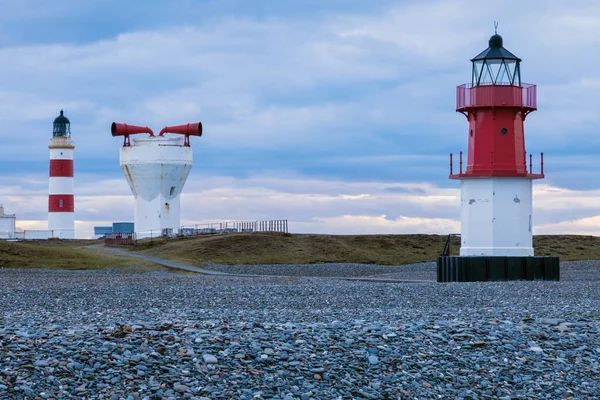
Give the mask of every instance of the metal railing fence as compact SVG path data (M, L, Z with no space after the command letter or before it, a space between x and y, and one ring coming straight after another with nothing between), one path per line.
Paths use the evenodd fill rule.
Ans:
M492 85L485 85L473 86L470 84L464 84L457 87L456 96L456 106L457 110L461 110L467 107L489 107L496 106L537 108L537 90L536 85L523 83L521 86L496 84Z
M263 221L247 221L231 222L231 221L212 223L206 223L190 225L184 225L178 228L171 228L159 230L141 231L136 231L138 239L145 238L195 236L211 234L243 233L256 232L273 232L288 233L288 220L265 220Z
M265 220L263 221L252 221L205 223L190 225L184 225L178 228L159 229L144 231L137 231L134 233L114 233L105 235L105 246L134 246L142 239L148 239L151 241L155 239L169 239L174 238L224 234L236 233L269 232L289 233L288 228L288 220Z
M133 233L110 233L105 235L104 240L104 245L112 247L112 246L121 247L134 247L137 243L137 239L136 234L132 232Z
M494 163L494 152L490 152L490 157L487 164L481 165L477 165L474 169L473 167L467 167L463 172L463 152L460 150L458 164L459 170L457 174L455 174L454 165L455 163L453 153L450 153L450 177L459 177L473 173L480 173L483 171L492 175L496 172L504 172L510 175L527 174L534 176L544 176L544 153L540 152L540 173L533 173L533 155L529 153L529 165L527 162L527 154L524 152L522 170L513 169L511 163L511 169L499 168ZM474 171L470 171L470 168L473 168Z
M63 229L61 230L25 230L21 232L15 232L11 239L24 240L39 240L56 239L60 239L60 232L70 232L72 231Z
M460 240L461 234L459 233L450 233L452 234L448 234L444 247L441 254L439 254L443 257L446 257L450 255L452 245L457 246L460 248ZM452 241L452 239L456 239L454 238L459 238L459 239L458 243Z

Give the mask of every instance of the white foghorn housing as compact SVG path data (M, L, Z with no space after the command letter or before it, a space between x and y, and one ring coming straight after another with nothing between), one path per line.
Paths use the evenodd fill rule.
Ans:
M138 237L156 236L161 234L164 229L180 228L180 194L192 167L193 157L191 147L183 145L184 137L179 136L173 137L153 136L133 139L133 145L120 148L120 165L125 175L135 199L134 216L135 231Z
M15 232L16 216L13 214L5 214L3 205L0 205L0 239L13 239L15 236Z
M522 178L489 178L461 179L461 256L533 256L534 252L532 241L532 179Z

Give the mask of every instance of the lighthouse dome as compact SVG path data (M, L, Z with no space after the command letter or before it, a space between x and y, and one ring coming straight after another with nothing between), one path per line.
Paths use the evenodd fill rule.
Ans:
M58 124L70 124L70 122L68 118L64 116L64 111L62 110L60 110L60 115L54 119L54 124L60 123Z
M498 34L494 34L489 40L489 47L492 48L502 48L503 46L503 41L502 37Z

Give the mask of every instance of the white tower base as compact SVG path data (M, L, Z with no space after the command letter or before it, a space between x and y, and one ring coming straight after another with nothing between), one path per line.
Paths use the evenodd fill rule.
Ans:
M73 228L75 224L75 218L74 213L64 212L49 212L48 215L49 238L68 239L75 239L75 233Z
M492 177L488 178L473 178L461 180L461 256L534 256L532 238L532 180L528 178L509 178Z

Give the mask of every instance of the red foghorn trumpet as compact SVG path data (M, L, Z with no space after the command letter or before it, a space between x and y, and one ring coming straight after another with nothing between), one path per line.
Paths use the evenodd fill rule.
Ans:
M112 136L123 136L132 134L147 133L151 136L155 136L153 132L150 128L146 127L124 124L126 123L119 123L113 122L111 128Z
M190 145L189 140L189 136L202 136L202 131L203 131L201 122L197 122L195 123L190 123L181 125L173 126L167 126L161 130L158 136L162 136L166 133L170 133L181 134L185 135L184 143L185 147Z
M159 136L163 136L165 132L166 133L171 133L182 134L192 136L202 136L202 125L201 121L196 123L190 123L181 125L173 126L168 126L164 128L160 131Z
M113 137L118 136L124 136L124 146L130 146L129 135L134 134L147 133L153 137L154 135L153 131L147 127L138 126L134 125L130 125L123 123L119 123L113 122L111 126L111 133Z

